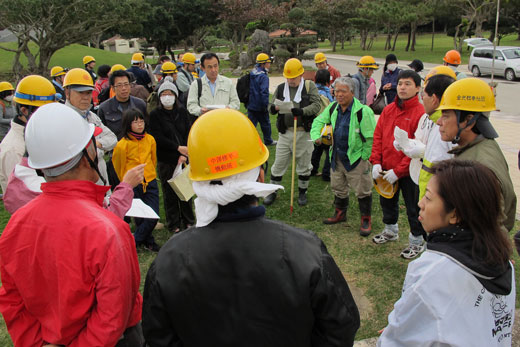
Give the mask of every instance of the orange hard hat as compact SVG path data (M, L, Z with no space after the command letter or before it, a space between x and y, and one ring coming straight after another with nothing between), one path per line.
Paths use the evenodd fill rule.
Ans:
M443 61L449 64L456 65L460 65L461 63L461 57L460 53L456 50L451 50L447 52L446 51L445 57L444 55Z

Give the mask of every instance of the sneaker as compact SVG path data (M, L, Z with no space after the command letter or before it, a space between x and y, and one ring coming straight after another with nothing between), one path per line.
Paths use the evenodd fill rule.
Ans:
M411 244L403 250L400 255L404 258L407 259L412 259L416 257L425 250L424 245L419 245Z
M267 146L276 146L277 145L277 141L275 140L270 143L268 144L264 144Z
M374 236L372 240L373 240L373 242L377 244L381 244L385 243L389 241L394 241L398 240L399 236L398 234L389 231L385 228L381 233Z

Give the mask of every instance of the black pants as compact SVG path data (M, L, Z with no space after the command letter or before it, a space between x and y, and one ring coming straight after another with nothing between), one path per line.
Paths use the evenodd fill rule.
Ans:
M313 173L317 173L319 168L320 164L321 157L323 152L325 152L325 160L322 172L322 176L326 178L330 178L330 166L331 168L330 161L329 150L330 146L324 145L323 144L319 145L315 144L311 159L311 163L313 167L312 170Z
M179 227L181 229L188 224L192 225L195 223L195 219L192 208L192 199L186 202L181 200L180 199L167 181L171 178L177 165L163 162L158 162L158 171L163 193L163 199L166 218L166 225L168 230L172 231Z
M107 174L110 186L112 191L114 190L116 186L120 183L119 179L115 170L112 161L112 157L110 156L108 161L106 162L107 170ZM99 159L102 160L104 159Z
M399 212L399 192L401 192L404 200L411 232L413 236L423 236L426 240L426 234L422 226L418 220L418 207L419 187L412 180L409 176L407 176L398 180L398 189L394 196L390 199L387 199L381 196L380 201L383 213L383 223L388 224L395 224L398 222Z
M126 329L123 335L123 338L117 342L116 347L143 347L145 343L144 344L144 339L142 330L141 323L139 323L132 327Z

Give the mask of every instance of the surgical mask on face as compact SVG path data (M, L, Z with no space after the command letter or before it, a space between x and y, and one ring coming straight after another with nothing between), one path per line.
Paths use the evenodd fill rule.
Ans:
M9 95L4 98L4 99L9 102L11 102L13 99L13 95Z
M161 103L166 107L170 107L174 105L175 101L175 96L171 95L160 96Z
M396 63L391 63L393 64L388 64L387 67L388 70L391 71L395 71L396 67L397 69L398 64Z

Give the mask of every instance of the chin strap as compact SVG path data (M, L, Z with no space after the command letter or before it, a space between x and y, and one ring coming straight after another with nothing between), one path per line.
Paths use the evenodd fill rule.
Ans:
M465 126L461 128L460 125L460 121L461 111L456 109L455 114L456 112L456 117L458 130L456 135L452 141L450 141L454 144L458 144L460 140L460 135L462 131L470 126L475 123L478 119L480 115L480 113L475 113L473 118L467 122L466 126Z
M103 185L106 185L106 181L99 171L98 166L98 161L97 150L96 141L94 136L93 135L91 141L93 142L95 149L96 153L95 158L94 160L91 159L88 153L86 148L83 149L83 153L89 163L90 167L96 171L99 177L103 183Z

